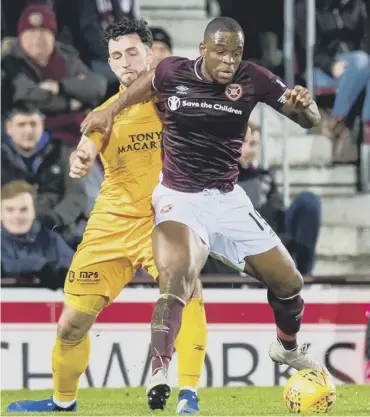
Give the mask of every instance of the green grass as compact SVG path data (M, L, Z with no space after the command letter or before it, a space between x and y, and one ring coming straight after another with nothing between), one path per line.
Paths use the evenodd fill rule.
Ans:
M216 416L226 416L289 415L282 400L282 387L252 387L228 388L211 388L199 390L201 415ZM139 416L150 415L147 405L144 388L102 389L93 389L81 389L79 395L79 408L78 415L87 416ZM327 415L360 416L370 415L370 386L352 385L346 385L337 388L337 400L333 410ZM2 391L2 415L11 415L4 412L8 403L22 399L43 399L51 396L51 391L34 391L24 390L22 391ZM175 415L177 391L174 391L165 412L156 412L155 415L162 416ZM52 413L60 416L68 413ZM46 415L44 414L32 414L36 415Z

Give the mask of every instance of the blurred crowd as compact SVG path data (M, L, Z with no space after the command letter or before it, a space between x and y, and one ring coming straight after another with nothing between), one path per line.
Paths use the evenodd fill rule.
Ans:
M140 18L139 0L14 0L2 3L2 114L1 215L2 219L1 260L2 285L61 287L70 262L83 233L89 215L103 179L102 166L97 162L89 177L73 181L69 176L69 156L80 140L80 124L87 113L117 91L118 83L107 62L107 50L100 40L106 26L125 17ZM314 79L316 97L323 116L321 131L334 141L333 162L352 163L357 161L357 146L360 141L370 143L370 97L369 14L364 0L319 0L316 12L316 41ZM315 262L315 250L321 225L321 205L319 196L309 192L298 194L289 207L285 207L274 178L274 172L259 166L260 130L258 125L251 124L251 133L245 136L240 161L239 183L262 215L279 235L296 261L299 269L306 279L311 279ZM227 0L217 0L219 13L235 18L244 28L247 40L243 58L254 60L284 78L283 50L283 0L261 0L254 2ZM296 0L296 82L305 84L305 0ZM155 63L172 54L172 38L165 28L153 27ZM210 258L203 273L237 273ZM208 0L208 11L215 1Z

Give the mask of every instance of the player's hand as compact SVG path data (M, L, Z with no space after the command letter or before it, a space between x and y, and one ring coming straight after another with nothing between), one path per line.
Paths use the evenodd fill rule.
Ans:
M82 134L87 136L94 131L100 131L103 135L103 139L109 139L112 131L114 116L113 112L108 108L102 110L89 113L86 117L81 124L80 130Z
M287 90L285 94L286 100L285 107L292 111L301 111L306 109L310 106L313 101L307 89L303 87L298 85L291 90Z
M70 169L69 176L76 179L84 177L89 174L94 162L95 158L91 155L87 149L78 149L71 153L70 158Z

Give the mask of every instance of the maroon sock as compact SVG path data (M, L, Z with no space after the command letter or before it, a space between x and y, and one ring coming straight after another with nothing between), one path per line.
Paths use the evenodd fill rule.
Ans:
M184 303L174 296L168 295L159 299L158 299L153 313L151 327L151 346L152 372L164 367L167 369L171 360L174 349L174 343L181 326L182 315L182 311L184 307Z

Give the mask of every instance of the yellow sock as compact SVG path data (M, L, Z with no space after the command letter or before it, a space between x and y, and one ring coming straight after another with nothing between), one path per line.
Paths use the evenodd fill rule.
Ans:
M54 398L58 401L65 402L69 402L76 399L79 385L79 378L86 369L89 361L90 351L90 339L88 334L84 338L76 342L67 341L57 337L52 354L52 364L54 388Z
M207 332L206 319L204 305L202 298L192 298L186 305L183 310L182 320L182 324L174 345L178 355L178 377L179 387L191 387L197 389L202 371L206 352L207 336Z

